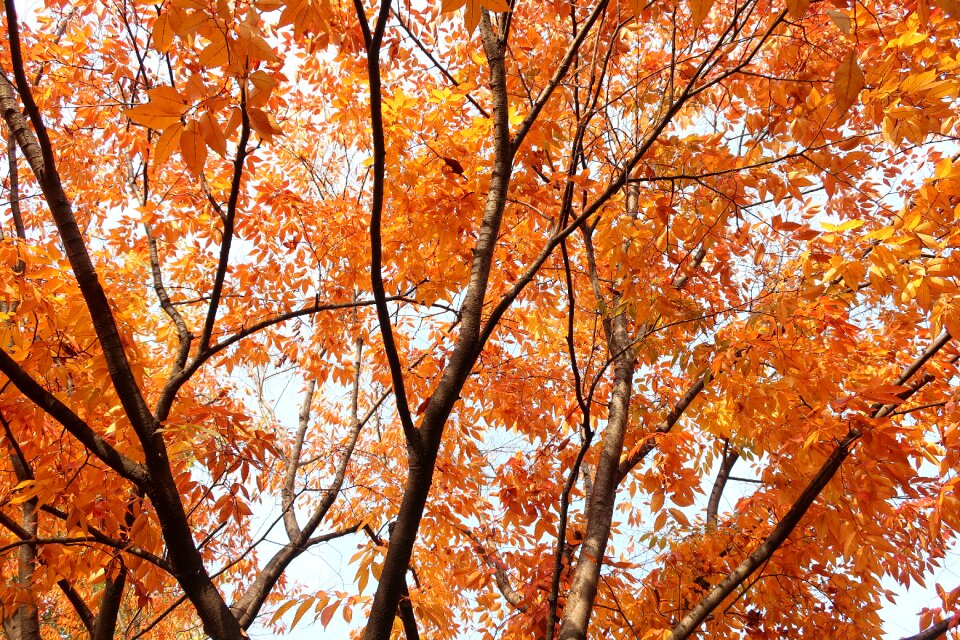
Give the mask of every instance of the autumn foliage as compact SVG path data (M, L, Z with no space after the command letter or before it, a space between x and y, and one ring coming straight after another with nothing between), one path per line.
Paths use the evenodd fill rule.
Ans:
M9 640L204 637L225 640L306 624L371 640L394 638L881 638L885 602L896 602L941 565L960 528L960 408L956 396L960 327L960 4L955 0L479 0L428 2L345 0L134 0L5 2L0 109L7 146L0 225L0 621ZM935 638L960 624L960 585L945 583L913 621L919 638ZM311 567L318 580L302 584L288 575L291 565Z

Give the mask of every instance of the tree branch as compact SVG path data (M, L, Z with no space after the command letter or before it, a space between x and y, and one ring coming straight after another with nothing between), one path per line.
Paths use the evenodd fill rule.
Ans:
M570 44L554 73L534 102L530 110L521 123L510 142L511 156L516 153L534 123L560 83L567 73L571 64L578 54L583 43L595 24L606 8L609 0L600 0Z
M935 640L945 635L950 630L960 625L960 614L954 614L934 624L917 634L901 638L901 640Z
M707 375L705 374L700 376L674 406L663 421L658 424L652 433L657 434L668 433L705 387ZM618 472L619 481L623 480L650 452L657 445L652 434L628 452L625 458L620 462Z
M383 101L379 57L386 21L390 12L391 0L382 0L374 32L370 31L361 0L355 0L356 12L363 29L366 47L371 131L373 150L373 182L370 212L371 285L376 304L376 311L385 353L389 366L398 415L407 441L413 448L419 448L419 437L414 425L406 392L402 365L394 337L389 309L387 305L383 272L382 221L384 209L384 192L386 169L386 146L383 116Z
M23 395L59 423L89 451L123 477L138 486L147 484L147 471L142 465L124 456L92 429L68 407L29 376L5 350L0 349L0 370Z
M528 608L523 602L523 596L512 587L505 565L489 551L478 537L471 531L466 528L465 532L468 536L474 542L475 550L480 556L486 565L493 571L494 579L498 589L510 605L522 612L526 612Z
M721 457L718 474L708 501L706 513L707 530L711 530L716 528L720 499L733 467L739 458L739 454L736 449L731 449L728 441L725 440Z
M848 455L861 433L857 427L852 427L847 434L837 445L814 477L788 511L765 540L716 586L672 629L671 640L684 640L689 637L714 609L755 571L767 561L792 532L823 489L833 477Z
M798 525L805 514L848 456L861 434L860 426L850 426L847 434L836 446L814 477L788 511L765 540L715 587L672 630L671 640L686 640L716 607L754 572L768 560ZM950 337L946 332L938 337L931 346L912 362L896 380L898 386L907 382L949 341ZM877 418L887 416L895 405L886 405L876 409L871 417ZM924 384L925 375L915 385L910 394Z
M204 324L199 341L199 352L206 351L210 343L224 284L234 232L237 209L244 169L244 163L248 153L247 144L252 130L246 107L246 80L242 79L240 89L240 102L239 106L241 117L240 135L237 145L236 156L233 165L233 175L227 205L226 214L223 218L223 228L219 259L210 296L210 300Z
M102 347L109 374L126 413L143 446L148 450L162 442L152 442L156 426L131 369L110 305L91 260L57 170L54 152L45 126L26 77L20 44L18 19L14 0L4 0L7 19L8 41L17 88L32 126L42 157L42 167L36 163L36 149L22 132L18 138L28 143L21 147L38 176L44 196L55 222L68 259ZM5 108L4 116L15 135L20 127L15 126L11 112Z

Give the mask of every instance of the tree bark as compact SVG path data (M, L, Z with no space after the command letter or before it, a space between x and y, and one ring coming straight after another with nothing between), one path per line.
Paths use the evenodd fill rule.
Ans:
M585 638L597 590L604 552L608 541L619 480L618 467L628 422L635 358L627 328L627 317L622 311L604 322L610 356L613 361L613 385L609 406L608 421L602 436L602 448L597 466L587 513L587 527L574 572L572 585L564 607L559 640L577 640ZM620 305L619 298L614 298L613 309Z
M512 167L505 65L505 43L494 31L488 11L484 10L480 22L481 37L490 69L490 84L493 100L494 140L494 164L479 234L474 250L470 277L461 310L461 330L449 362L434 392L429 399L420 424L412 434L408 433L408 473L401 504L364 635L364 640L389 640L405 582L405 577L432 482L432 478L444 428L455 403L479 354L482 310L506 199ZM379 71L371 61L371 76Z

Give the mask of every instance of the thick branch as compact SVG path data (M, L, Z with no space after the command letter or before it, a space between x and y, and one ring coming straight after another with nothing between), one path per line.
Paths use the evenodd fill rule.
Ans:
M591 498L586 510L586 529L576 565L558 636L560 640L577 640L585 638L596 595L603 558L609 537L619 478L618 465L628 424L635 363L635 356L628 328L628 320L625 312L620 310L615 316L604 318L603 324L609 357L613 364L613 379L608 406L608 415L602 438L602 446L595 473ZM590 259L589 264L590 278L595 290L599 290L596 260ZM609 307L615 310L622 309L621 300L617 294ZM591 244L590 236L585 234L585 243ZM552 636L552 629L548 629L548 637Z
M767 561L798 525L802 518L827 484L833 477L851 451L861 433L859 426L851 426L846 436L841 440L793 505L766 539L726 577L709 592L701 602L690 611L672 631L671 640L684 640L689 637L714 609L755 571ZM948 333L939 336L930 347L914 360L896 380L897 385L905 384L951 339ZM913 383L911 390L905 393L906 398L933 378L930 374L926 374ZM894 405L887 405L874 410L873 418L884 417L892 411Z
M355 0L356 11L364 32L367 55L371 131L373 150L373 181L370 218L371 284L376 304L377 316L385 354L389 365L399 419L408 442L413 447L419 446L406 392L402 366L393 333L391 316L387 305L383 271L382 225L386 171L386 146L383 115L383 101L379 57L386 21L390 12L390 0L382 0L374 32L370 31L360 0Z
M397 615L400 617L406 640L419 640L420 637L415 615L410 598L409 588L406 582L406 573L405 571L401 593L401 597L397 609ZM376 532L369 525L365 525L363 528L372 541L378 546L384 546L384 542Z
M39 407L59 423L87 449L124 478L139 486L147 484L147 472L143 466L131 460L116 450L68 407L29 376L5 350L0 349L0 370L24 396Z
M23 152L28 164L38 180L42 180L44 167L43 160L43 153L37 139L20 110L16 89L4 75L0 74L0 113L12 137Z
M654 429L654 433L659 434L668 433L692 403L704 389L706 382L706 375L701 375L680 399L663 421ZM619 465L618 475L620 482L645 458L656 445L655 438L651 436L644 439L635 447L631 449Z
M527 612L527 607L523 602L523 596L514 589L507 574L507 568L502 561L489 551L479 538L472 532L468 530L466 532L474 543L476 552L478 553L486 565L493 571L494 579L498 589L510 605L522 612Z
M111 574L113 567L107 567L107 573L100 600L100 606L91 635L91 640L112 640L115 636L119 610L122 602L123 594L126 583L127 569L120 558L116 558L110 565L116 565L115 573Z
M505 63L506 44L494 33L488 12L483 9L480 22L480 33L490 70L490 87L492 98L494 158L492 172L477 241L474 247L469 282L463 296L460 331L448 364L427 404L414 444L419 446L410 448L408 476L396 522L371 610L369 622L363 636L364 640L387 640L390 636L393 623L405 584L405 574L408 567L431 485L437 455L446 423L480 352L481 343L479 337L484 302L489 280L495 247L497 243L512 169L509 130L509 110Z
M29 534L17 551L17 576L14 583L18 589L30 594L33 588L35 570L37 566L37 545L32 543L30 539L35 539L38 531L37 497L35 495L21 503L21 526L24 533ZM21 640L40 640L40 625L39 612L35 599L31 596L14 609L13 619ZM1 415L0 418L11 453L10 457L16 479L20 482L31 481L35 479L33 471L19 444L13 435L8 422ZM5 626L9 623L9 619L4 621Z
M14 0L4 0L7 19L8 41L17 88L34 131L42 155L42 166L36 162L36 149L24 135L19 134L10 110L6 109L4 115L11 130L27 144L20 146L35 172L39 170L38 178L46 201L53 217L66 253L102 348L110 377L126 413L146 450L163 442L154 440L156 425L130 367L122 340L105 293L94 268L58 173L53 148L45 126L26 77L20 45L18 20Z
M943 636L950 630L960 625L960 614L954 614L934 624L917 634L900 639L902 640L935 640Z
M23 241L26 237L26 233L20 204L19 183L19 178L17 162L17 144L16 137L12 134L7 137L8 181L9 179L9 199L11 212L17 238ZM23 266L22 261L18 266L18 271L22 272ZM4 79L0 78L0 84L5 83Z
M724 442L723 454L720 463L718 475L710 495L707 506L706 515L707 530L716 528L720 501L725 487L733 467L739 458L739 453L734 449L730 450L729 443Z
M92 634L95 622L95 618L93 614L82 597L71 584L67 579L59 579L57 584L78 615L87 631Z
M285 476L283 485L281 489L281 506L283 513L282 518L289 540L295 540L300 536L301 530L297 521L294 507L295 493L295 482L303 445L310 419L311 407L315 391L316 381L311 379L307 384L302 405L298 418L298 429L290 456L286 462Z
M853 427L838 444L800 496L766 539L715 587L672 630L671 640L684 640L689 637L714 609L718 606L754 572L768 560L797 526L806 512L838 470L861 434L858 428Z

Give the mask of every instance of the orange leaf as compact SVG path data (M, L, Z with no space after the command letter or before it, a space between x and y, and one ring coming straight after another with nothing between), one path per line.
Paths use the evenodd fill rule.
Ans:
M200 117L198 124L200 134L207 146L222 157L225 157L227 149L227 143L223 132L216 118L211 113L207 112Z
M690 526L690 522L686 516L681 510L674 508L669 508L668 510L671 516L680 524L684 526Z
M154 129L165 129L180 121L180 115L171 115L154 105L155 104L149 104L138 105L126 111L125 114L131 120L136 123Z
M699 26L705 19L708 15L713 4L713 0L688 0L693 20L694 26Z
M900 404L904 400L899 394L909 390L909 388L904 386L890 385L880 385L860 393L860 396L868 400L885 404Z
M481 9L484 8L494 12L502 12L509 11L509 5L503 0L442 0L441 7L441 12L449 12L457 10L461 7L466 6L465 14L464 15L466 28L469 33L473 32L479 23L481 14Z
M849 15L842 11L835 9L827 9L825 12L843 33L849 35L852 29L852 21Z
M806 13L809 7L810 0L787 0L787 6L790 16L796 19L802 18Z
M156 50L160 52L167 52L171 47L175 33L173 28L170 23L169 14L165 13L160 15L154 23L153 34L153 45Z
M335 612L339 605L339 601L335 601L326 607L322 612L320 618L321 624L325 627L329 624Z
M156 129L164 129L180 121L181 116L187 107L187 103L175 88L167 86L161 86L148 91L149 103L138 105L126 111L125 114L133 121L144 126Z
M658 511L663 507L665 499L665 495L663 491L659 491L653 494L651 501L651 506L650 508L652 512Z
M158 167L162 166L167 160L171 154L179 145L180 139L183 129L183 124L178 121L173 125L166 128L160 138L156 141L154 149L153 166Z
M306 612L313 604L313 598L308 598L303 601L299 606L294 616L293 620L291 624L290 629L294 628Z
M934 0L934 4L949 16L955 19L960 19L960 0Z
M206 159L207 151L206 145L200 135L196 121L191 121L186 124L180 139L180 147L182 156L187 167L190 172L195 175L199 175L202 171Z
M297 600L289 600L279 607L271 619L271 624L275 623L290 609L296 604Z
M273 124L269 115L261 109L249 108L248 115L252 129L265 141L270 141L274 135L282 132Z
M199 56L199 61L201 65L208 67L218 67L225 66L229 61L229 50L226 38L218 32L211 33L211 41L201 52Z
M148 91L150 103L154 105L159 109L169 114L179 116L185 111L187 104L183 97L174 87L168 86L160 86Z
M856 101L860 92L865 86L865 77L857 62L856 50L851 49L838 68L834 80L834 92L841 117Z

